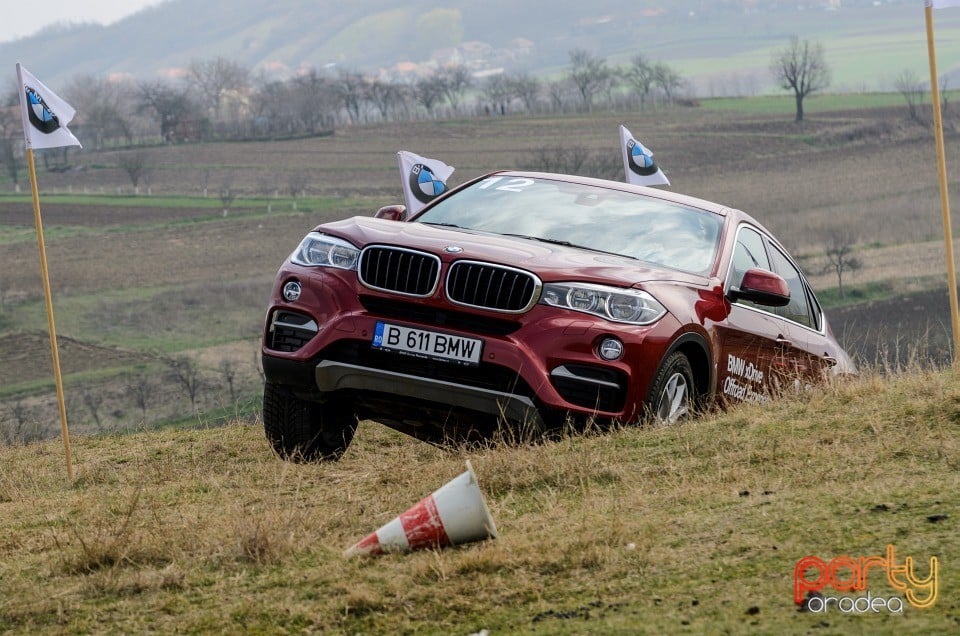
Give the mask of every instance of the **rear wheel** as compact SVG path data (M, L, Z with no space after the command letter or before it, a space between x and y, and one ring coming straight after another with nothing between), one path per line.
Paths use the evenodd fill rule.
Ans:
M653 378L646 403L646 408L653 421L659 424L673 424L691 415L696 399L696 390L692 368L688 359L682 352L673 352L663 363Z
M352 411L336 400L328 400L322 404L301 399L285 387L268 382L264 385L263 418L265 433L275 452L283 459L296 462L336 461L342 456L351 442L357 426L357 421Z

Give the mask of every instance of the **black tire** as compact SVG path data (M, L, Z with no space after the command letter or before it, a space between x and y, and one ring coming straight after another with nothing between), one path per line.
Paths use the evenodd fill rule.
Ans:
M648 417L655 423L665 425L673 424L691 415L697 403L697 395L693 371L689 361L683 353L678 351L671 354L665 359L652 380L645 406Z
M349 446L356 430L357 420L353 413L335 400L329 400L322 404L301 399L285 387L268 382L264 385L263 408L263 422L266 436L276 453L285 460L301 463L339 460Z

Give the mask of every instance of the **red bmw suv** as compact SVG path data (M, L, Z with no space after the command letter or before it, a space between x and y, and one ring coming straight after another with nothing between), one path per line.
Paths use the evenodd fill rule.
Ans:
M337 460L347 448L360 419L371 419L424 439L489 433L496 428L545 430L571 417L630 423L646 418L671 423L712 402L761 401L786 386L805 386L830 373L855 373L854 364L834 338L811 288L782 245L754 219L739 210L670 192L609 181L545 173L496 172L447 192L410 219L400 205L383 208L375 218L358 217L317 226L304 239L279 269L266 317L262 349L265 378L263 417L266 436L280 456L297 461Z

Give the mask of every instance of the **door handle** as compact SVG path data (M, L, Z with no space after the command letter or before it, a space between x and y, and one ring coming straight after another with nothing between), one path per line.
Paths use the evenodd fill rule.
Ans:
M778 347L783 348L793 348L793 342L786 338L780 335L776 339L776 343Z

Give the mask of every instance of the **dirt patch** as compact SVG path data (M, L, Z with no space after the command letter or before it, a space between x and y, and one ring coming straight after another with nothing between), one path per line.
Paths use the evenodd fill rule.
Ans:
M896 298L828 310L828 316L832 329L846 350L866 363L899 367L916 362L925 363L950 364L952 336L950 322L949 296L946 288L903 295Z
M5 386L39 380L53 380L53 368L51 358L49 336L43 332L28 333L0 336L0 359L4 360L0 368L0 385ZM58 335L58 348L61 365L61 370L64 375L94 369L103 369L149 362L154 359L147 354L85 343L71 338Z
M160 228L137 232L71 237L46 243L51 285L55 293L82 293L106 289L201 283L213 280L237 280L272 274L308 231L325 219L319 215L287 216L269 220L226 220L200 224L186 228ZM26 241L7 246L0 253L0 282L10 298L37 297L42 289L36 243Z
M211 216L216 214L216 210L200 208L183 208L144 206L104 206L49 203L41 200L41 210L44 226L75 226L98 227L124 225L157 223ZM21 203L1 202L0 207L0 225L34 226L33 206L30 202Z

